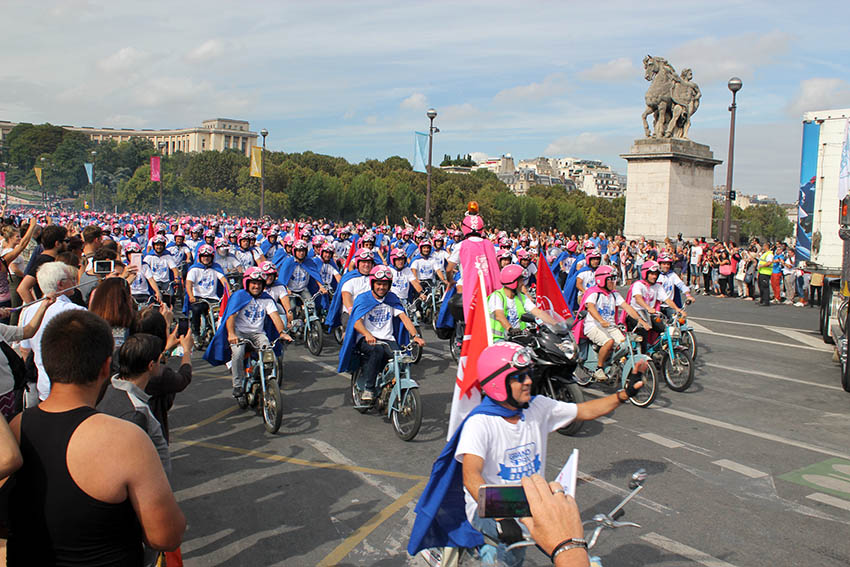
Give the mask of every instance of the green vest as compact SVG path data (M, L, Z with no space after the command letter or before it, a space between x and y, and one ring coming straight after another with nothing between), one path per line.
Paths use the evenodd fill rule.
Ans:
M768 250L761 255L759 259L760 262L769 262L766 266L758 268L758 274L771 275L772 273L772 258L773 254L772 251ZM770 259L767 257L770 256Z
M501 339L505 338L505 329L501 323L491 313L491 322L492 334L494 339ZM513 299L518 317L520 318L526 312L524 306L525 296L517 292ZM503 307L503 311L507 314L507 306L509 301L503 288L500 288L492 293L488 298L488 305L492 297L498 296ZM525 329L527 323L520 321L519 326L520 329Z

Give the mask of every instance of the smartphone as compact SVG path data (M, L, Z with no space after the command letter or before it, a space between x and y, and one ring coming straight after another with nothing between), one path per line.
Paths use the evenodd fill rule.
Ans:
M114 266L114 261L110 260L104 260L100 261L94 261L94 274L109 274L113 272Z
M531 513L522 485L517 484L509 485L483 485L479 487L478 502L478 513L481 518L530 517Z
M177 327L177 337L179 338L185 336L188 331L189 327L189 318L182 318L178 320Z
M129 253L130 266L135 266L141 270L142 258L142 253Z

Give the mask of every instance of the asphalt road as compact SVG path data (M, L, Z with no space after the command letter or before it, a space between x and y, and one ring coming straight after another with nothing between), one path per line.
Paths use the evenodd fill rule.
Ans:
M838 366L817 335L817 310L787 306L760 308L748 301L700 297L690 310L701 349L695 383L687 393L674 393L663 387L649 410L625 405L606 418L587 424L578 437L550 435L547 478L553 478L574 447L580 449L578 499L584 517L610 509L621 497L630 474L641 466L650 474L641 498L628 506L626 518L644 526L605 533L595 550L607 565L701 565L714 567L845 566L850 563L850 395L840 388ZM422 559L407 557L406 548L416 499L444 442L455 369L445 343L426 331L426 353L413 374L421 388L425 416L420 434L409 444L398 439L384 416L360 414L350 407L348 377L335 373L338 346L328 337L321 357L312 357L301 344L287 350L283 425L278 435L267 435L258 416L238 410L230 394L229 374L198 360L193 384L178 399L172 414L173 485L189 524L182 548L186 565L426 565ZM529 549L526 565L551 564L534 548Z

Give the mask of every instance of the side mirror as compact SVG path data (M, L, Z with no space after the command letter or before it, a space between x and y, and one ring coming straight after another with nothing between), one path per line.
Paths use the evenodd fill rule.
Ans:
M647 477L646 469L641 468L631 475L629 485L629 489L633 490L638 487L643 485Z
M529 323L533 323L536 321L536 317L531 313L526 312L521 315L520 320L523 322Z

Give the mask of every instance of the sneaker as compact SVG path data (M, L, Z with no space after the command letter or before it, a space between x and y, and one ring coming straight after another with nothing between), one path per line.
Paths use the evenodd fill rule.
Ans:
M238 398L243 396L244 392L241 386L239 386L233 388L232 394L234 398Z
M202 346L202 339L200 335L196 334L193 335L193 340L195 349L200 349Z
M805 305L803 302L799 301L798 301L793 304L796 307L804 307Z
M367 403L371 403L374 399L374 395L371 390L367 390L369 389L363 391L360 395L361 402Z
M604 369L605 368L599 367L594 371L593 376L594 380L599 381L605 381L607 380L607 376Z

